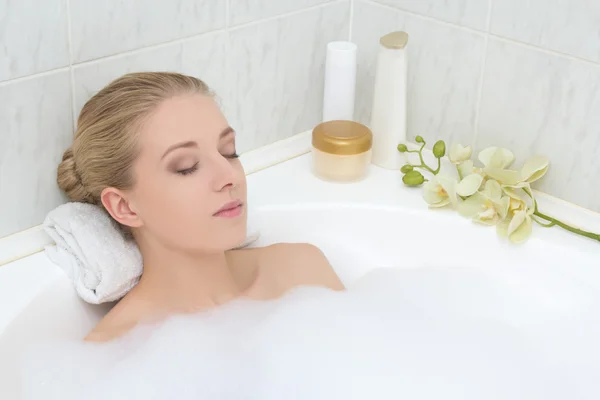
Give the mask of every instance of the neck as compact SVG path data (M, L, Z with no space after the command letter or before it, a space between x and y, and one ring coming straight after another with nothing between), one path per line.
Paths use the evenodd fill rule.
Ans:
M225 252L213 253L186 253L179 250L169 249L157 243L142 245L138 243L144 262L144 271L136 289L138 296L142 296L159 308L167 312L185 312L208 308L225 303L241 295L242 291L231 271Z

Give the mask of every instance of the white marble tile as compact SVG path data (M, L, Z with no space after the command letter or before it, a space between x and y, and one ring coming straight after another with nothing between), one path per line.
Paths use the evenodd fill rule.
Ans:
M74 68L75 94L75 109L77 114L90 97L111 81L126 73L144 71L171 71L183 73L197 77L203 80L220 96L227 90L227 80L225 76L227 33L221 32L204 35L174 44L170 44L121 56L79 65Z
M232 26L291 12L333 1L334 0L230 0L229 25Z
M487 30L487 22L489 7L489 0L374 0L379 3L384 4L404 10L435 18L445 21L481 30Z
M490 31L494 34L550 49L594 61L600 62L600 2L596 0L495 0L493 5Z
M0 237L43 223L45 214L65 200L56 184L56 172L63 153L72 141L72 132L69 84L69 73L65 71L0 86L0 143Z
M16 1L0 0L0 81L6 80L62 67L69 65L69 57L67 33L67 17L66 0L22 0Z
M72 42L74 62L80 62L169 41L225 27L225 1L221 0L132 0L128 1L116 0L70 0L72 27Z
M356 1L353 25L353 40L359 47L358 60L356 119L365 124L369 125L372 104L374 80L380 36L399 29L409 33L409 42L407 47L408 67L408 91L407 95L408 107L408 137L413 138L417 135L421 135L430 142L440 139L470 143L474 137L475 127L475 118L479 80L481 74L484 44L483 36L458 28L412 16L400 11L394 11L376 4Z
M533 154L543 154L551 159L551 168L538 186L543 191L596 211L600 211L600 192L597 188L600 176L600 67L537 51L520 45L490 38L489 43L477 145L479 149L491 145L503 146L511 149L521 162Z
M232 30L230 36L229 78L231 82L230 91L226 101L233 126L239 131L239 146L244 151L279 140L312 128L321 121L322 111L324 65L327 42L335 40L348 40L349 8L347 3L336 3L289 16Z

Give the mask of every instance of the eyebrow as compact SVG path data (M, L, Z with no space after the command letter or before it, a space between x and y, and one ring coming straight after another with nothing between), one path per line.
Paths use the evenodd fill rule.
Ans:
M178 143L169 147L165 152L161 158L161 160L165 158L169 153L177 149L182 148L193 148L198 147L198 146L197 142L193 141L188 141L184 142ZM219 136L219 140L220 140L229 135L235 133L235 131L229 126L223 130L220 134Z

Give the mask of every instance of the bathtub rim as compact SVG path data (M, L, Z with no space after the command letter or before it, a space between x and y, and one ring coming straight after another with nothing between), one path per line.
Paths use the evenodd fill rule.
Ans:
M240 159L248 176L309 153L311 149L311 143L312 129L273 143L241 154ZM5 265L43 251L45 247L54 243L50 237L45 233L41 224L0 238L0 268ZM600 231L600 214L588 209L539 191L534 190L539 205L546 213L573 225L592 231ZM425 160L431 162L435 161L432 152L426 149L423 153ZM416 144L408 144L413 149L418 148ZM450 167L449 163L446 167Z

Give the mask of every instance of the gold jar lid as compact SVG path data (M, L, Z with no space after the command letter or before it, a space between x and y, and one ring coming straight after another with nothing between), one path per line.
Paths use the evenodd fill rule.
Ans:
M312 143L313 147L326 153L338 155L353 155L363 153L371 149L373 136L369 128L357 122L342 120L335 120L321 123L314 128L312 134Z
M380 44L384 47L390 49L404 49L407 45L409 37L407 33L402 31L395 31L397 32L392 32L385 35L380 38Z

